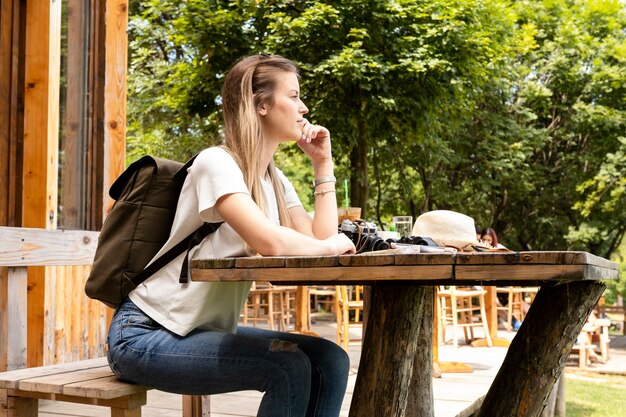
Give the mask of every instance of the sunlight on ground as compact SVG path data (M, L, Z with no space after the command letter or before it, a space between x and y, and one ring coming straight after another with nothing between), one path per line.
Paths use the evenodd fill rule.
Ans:
M618 417L626 415L626 397L624 394L626 391L626 376L618 375L601 375L590 373L579 372L572 374L568 373L566 376L566 411L568 417Z

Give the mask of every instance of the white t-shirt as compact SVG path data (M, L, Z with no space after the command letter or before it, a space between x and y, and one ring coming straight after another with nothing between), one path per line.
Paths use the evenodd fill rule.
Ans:
M179 283L180 270L184 259L185 253L175 259L131 292L130 299L150 317L171 331L182 336L197 328L234 332L237 326L239 315L250 288L251 282L197 282ZM226 194L239 193L249 194L241 170L230 154L222 148L215 147L202 150L190 168L182 188L169 239L154 259L159 256L201 226L202 222L220 222L224 220L213 207L218 199ZM245 242L227 223L223 223L216 231L205 238L202 243L191 251L190 258L214 258L246 256ZM279 225L278 209L272 184L262 178L262 186L268 206L268 219ZM302 205L292 185L282 172L278 171L285 190L284 197L288 208Z

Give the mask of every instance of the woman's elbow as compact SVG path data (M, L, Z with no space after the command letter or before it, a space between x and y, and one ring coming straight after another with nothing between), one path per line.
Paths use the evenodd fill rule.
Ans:
M257 250L260 255L265 256L278 256L285 255L284 251L282 249L279 245L275 245L271 244L269 245L265 245L261 248Z
M265 256L281 256L287 254L287 246L286 242L282 242L281 239L268 239L263 240L262 242L258 242L255 248L260 255Z

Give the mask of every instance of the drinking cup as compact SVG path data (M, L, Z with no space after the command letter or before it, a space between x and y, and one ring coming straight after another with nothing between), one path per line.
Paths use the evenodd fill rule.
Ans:
M411 236L412 228L413 224L412 220L412 216L393 216L392 221L396 231L400 237L407 237Z

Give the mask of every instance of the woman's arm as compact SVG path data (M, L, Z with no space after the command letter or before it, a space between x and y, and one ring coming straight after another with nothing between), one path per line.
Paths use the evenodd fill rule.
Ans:
M254 249L260 254L267 256L310 255L335 255L347 253L355 253L354 244L345 235L337 233L335 214L335 232L322 239L317 239L290 228L277 225L271 222L248 195L243 193L232 193L222 197L215 203L215 208L222 218Z
M299 146L312 162L315 180L318 185L314 185L315 205L315 213L312 221L303 217L306 213L303 208L293 208L289 210L294 222L294 228L303 233L322 239L337 233L338 216L337 211L336 188L334 177L334 168L332 158L330 132L323 126L311 124L304 118L303 133L303 138L297 142Z

